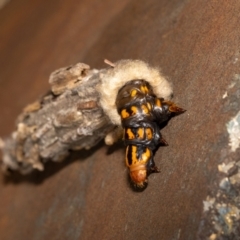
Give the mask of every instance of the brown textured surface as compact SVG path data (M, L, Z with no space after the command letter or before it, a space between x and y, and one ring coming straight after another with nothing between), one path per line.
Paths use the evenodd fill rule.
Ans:
M134 192L128 187L124 162L124 152L121 144L110 149L102 144L88 151L76 152L63 163L47 164L45 173L36 173L27 177L15 176L1 181L0 204L0 239L163 239L195 239L202 211L202 202L206 197L209 185L214 181L222 148L227 148L226 122L236 113L236 109L227 107L222 97L233 77L239 70L239 18L240 4L237 0L232 2L202 1L153 0L147 1L128 0L122 1L73 1L41 1L13 0L0 11L0 83L1 87L0 102L1 115L0 120L0 135L5 136L13 130L14 120L24 106L33 101L50 87L47 82L49 74L57 68L81 61L93 67L102 67L104 57L113 61L125 58L139 58L161 67L164 74L170 78L174 85L175 101L189 111L172 120L164 130L163 134L170 146L159 149L155 158L156 163L161 169L161 173L150 176L148 189L140 193Z

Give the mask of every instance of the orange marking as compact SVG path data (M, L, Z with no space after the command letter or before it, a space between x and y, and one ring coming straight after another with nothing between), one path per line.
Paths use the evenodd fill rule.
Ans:
M147 139L150 140L154 137L153 136L152 129L150 128L146 128L145 132L146 132Z
M142 155L141 158L141 163L142 161L145 162L149 161L150 156L151 158L151 153L149 149L147 147L146 150Z
M147 94L149 91L149 90L146 85L145 87L144 85L145 91Z
M131 97L135 97L137 93L137 90L135 89L131 91Z
M128 162L128 156L129 146L129 144L126 148L125 161L127 166L129 167L130 166Z
M152 109L152 105L148 102L147 101L147 106L150 111Z
M136 115L138 112L138 108L136 106L132 106L131 109L132 112L131 115Z
M127 128L126 132L128 137L128 139L135 139L135 135L134 134L130 128Z
M155 102L155 104L159 107L163 106L162 105L160 99L157 98Z
M141 85L140 89L144 94L145 92L145 94L149 92L149 88L148 90L147 86L143 85Z
M141 84L140 90L144 93L145 93L145 87L142 85Z
M141 107L143 111L144 114L149 114L149 110L147 106L146 105L142 105Z
M142 153L139 159L137 158L138 148L137 146L133 145L128 145L126 149L126 153L125 157L126 165L131 169L135 168L139 166L139 167L143 167L150 159L152 155L150 149L148 148L146 148L145 152ZM131 160L127 158L130 156L129 155L131 156ZM131 151L131 154L129 154L129 151ZM130 162L131 164L128 163Z
M144 137L144 129L142 128L138 128L137 133L138 134L138 138L143 139Z
M133 144L132 149L132 158L133 164L136 164L138 162L137 155L137 146L134 146Z
M130 116L126 109L123 109L121 112L121 116L123 119L129 117Z

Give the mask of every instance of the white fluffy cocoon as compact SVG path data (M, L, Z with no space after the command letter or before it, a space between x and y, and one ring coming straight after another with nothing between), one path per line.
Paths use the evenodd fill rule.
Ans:
M111 120L113 124L117 125L121 125L121 120L116 108L115 102L119 89L129 81L133 80L142 79L148 81L150 85L151 85L156 96L161 97L165 99L170 99L172 94L172 89L171 85L161 73L159 69L151 67L143 61L139 60L121 60L115 63L114 62L114 67L103 70L100 74L101 83L97 85L97 89L100 95L100 103L103 109L108 116Z

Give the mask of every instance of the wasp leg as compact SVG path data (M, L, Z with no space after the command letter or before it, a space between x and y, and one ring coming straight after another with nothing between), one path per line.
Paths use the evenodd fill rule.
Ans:
M166 104L168 107L169 112L179 114L184 113L186 110L182 108L177 106L174 102L168 101L163 101L163 104Z
M106 135L105 140L105 144L110 146L111 145L112 145L120 139L122 138L123 132L123 128L119 126L120 127L118 127L114 129Z
M156 135L156 141L158 141L158 143L162 146L168 146L169 145L165 139L163 137L161 133L159 128L156 128L155 131L156 133L158 130L158 134L154 134Z
M167 124L167 122L170 118L183 113L187 110L177 106L174 102L168 101L163 100L165 99L160 98L156 98L153 110L153 113L158 123L160 128L164 128L162 127L166 126L161 124Z
M156 166L152 167L150 170L152 171L149 173L159 173L160 171L158 167Z
M152 173L159 173L160 171L158 167L156 166L154 161L152 157L149 162L147 167L148 171L148 175Z
M168 146L169 145L165 139L161 137L159 141L160 145L164 146Z

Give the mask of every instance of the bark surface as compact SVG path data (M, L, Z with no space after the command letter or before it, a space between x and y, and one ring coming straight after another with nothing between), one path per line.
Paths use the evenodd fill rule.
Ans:
M3 153L2 160L2 166L5 171L14 170L18 171L24 174L32 171L33 169L44 170L44 163L49 160L54 161L63 161L68 155L70 150L89 149L94 146L105 137L108 132L112 130L114 126L99 105L99 95L95 88L100 82L98 70L91 70L89 66L79 62L78 64L59 69L54 72L50 75L49 83L51 84L51 91L39 100L26 106L17 121L17 130L12 133L11 137L2 142L2 149Z

